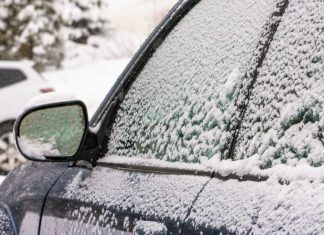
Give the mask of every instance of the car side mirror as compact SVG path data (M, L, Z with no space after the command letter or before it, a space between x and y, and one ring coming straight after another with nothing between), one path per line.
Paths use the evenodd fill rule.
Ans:
M73 101L67 101L42 105L31 108L25 111L16 121L14 128L17 148L21 154L30 160L42 161L44 160L67 161L73 160L79 153L84 143L88 128L88 120L86 107L83 102L77 100Z

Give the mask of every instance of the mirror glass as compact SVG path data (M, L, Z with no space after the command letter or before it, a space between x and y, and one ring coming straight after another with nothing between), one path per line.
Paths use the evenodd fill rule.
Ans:
M41 159L45 157L72 157L77 153L83 138L86 128L86 123L84 111L81 105L74 104L72 105L67 105L59 107L53 107L36 110L26 115L21 121L19 127L19 134L17 137L17 143L22 153L28 157Z

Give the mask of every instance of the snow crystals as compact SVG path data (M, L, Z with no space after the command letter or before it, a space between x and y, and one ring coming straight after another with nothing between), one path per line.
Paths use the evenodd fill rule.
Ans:
M324 140L323 136L324 106L324 36L323 32L324 12L324 1L316 0L307 1L295 0L290 2L272 42L254 87L242 126L235 154L235 159L248 158L256 154L261 161L261 167L266 168L279 164L287 164L293 166L300 164L307 163L312 166L321 166L324 160Z
M222 174L234 173L241 175L246 173L271 174L279 175L285 171L300 164L300 169L304 169L307 165L318 168L315 172L322 172L321 166L324 159L324 115L323 110L324 76L324 38L323 34L324 4L319 0L306 1L298 0L290 1L282 17L272 16L281 6L278 1L212 1L206 0L198 3L181 21L172 31L145 66L127 92L118 112L108 147L107 159L111 156L151 159L173 162L199 163ZM266 42L263 31L274 21L279 21L279 26L261 67L252 90L249 81L244 79L251 69L256 69L255 49ZM231 160L221 160L228 155L235 122L246 105L246 111L239 132L232 158L237 161L237 165ZM244 97L249 89L251 93L248 103ZM265 170L272 167L280 171ZM290 175L289 179L301 177Z
M277 7L277 1L272 0L262 1L247 0L241 1L219 1L207 0L200 2L183 18L153 55L134 82L122 103L115 122L111 139L108 145L108 155L116 155L130 157L140 157L148 159L157 159L174 162L178 161L183 162L200 163L202 159L215 157L220 158L228 141L230 120L235 110L235 102L241 82L245 74L254 51L257 46L263 27Z

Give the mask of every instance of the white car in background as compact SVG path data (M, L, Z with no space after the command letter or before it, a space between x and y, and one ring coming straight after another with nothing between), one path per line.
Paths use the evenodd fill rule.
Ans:
M23 111L24 107L29 99L39 94L54 91L43 78L32 68L31 64L27 62L5 61L0 61L0 139L0 174L6 174L24 161L24 159L21 155L17 153L12 132L14 122L17 116Z

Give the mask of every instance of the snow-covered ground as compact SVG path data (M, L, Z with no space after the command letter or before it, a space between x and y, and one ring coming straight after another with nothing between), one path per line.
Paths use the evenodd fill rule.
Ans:
M74 95L86 103L90 117L94 113L96 109L114 83L129 61L129 58L124 58L122 59L108 60L104 60L96 61L79 66L53 71L43 73L43 76L51 83L55 90L70 93Z

